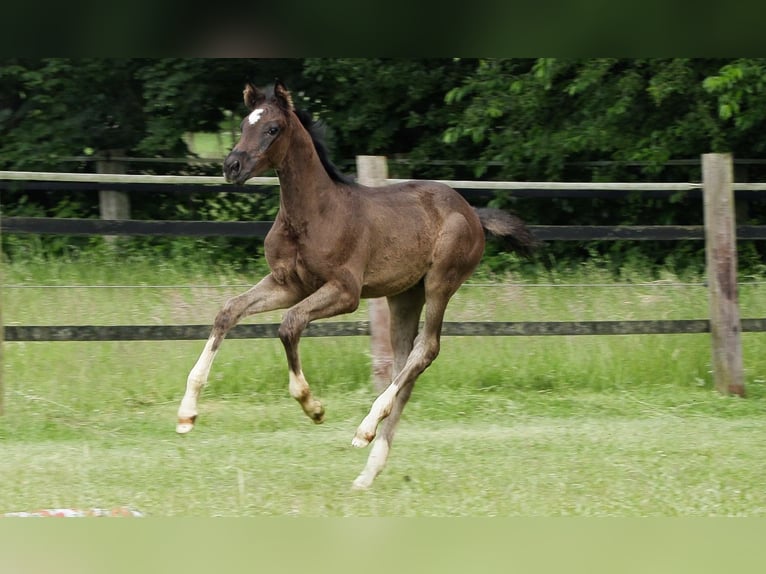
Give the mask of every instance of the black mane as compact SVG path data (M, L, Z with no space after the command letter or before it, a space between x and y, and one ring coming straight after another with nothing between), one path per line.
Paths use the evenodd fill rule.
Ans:
M323 126L320 121L315 121L310 113L304 110L295 109L295 112L301 123L310 135L315 148L321 162L327 173L334 182L345 184L354 184L355 180L351 177L344 174L329 160L329 153L324 142L324 131Z

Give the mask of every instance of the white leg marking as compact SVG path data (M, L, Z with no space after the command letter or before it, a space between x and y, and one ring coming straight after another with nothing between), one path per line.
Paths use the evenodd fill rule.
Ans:
M291 396L300 402L309 389L308 384L301 370L298 374L289 371L289 391Z
M310 417L315 423L322 423L324 415L324 410L320 401L319 401L312 396L309 386L302 372L294 373L289 370L289 391L292 397L298 401L306 415Z
M202 387L206 384L212 364L214 358L217 352L212 349L213 343L213 336L208 340L200 356L191 371L187 379L187 384L185 393L178 411L179 422L176 429L178 433L183 434L187 433L193 429L193 420L197 415L197 401Z
M386 463L390 448L388 440L380 436L373 443L372 448L365 467L352 484L352 488L359 490L369 488L378 474L382 471Z
M359 448L366 447L375 435L379 422L389 414L393 406L399 388L393 383L386 388L386 390L376 398L368 414L360 424L352 441L353 446Z

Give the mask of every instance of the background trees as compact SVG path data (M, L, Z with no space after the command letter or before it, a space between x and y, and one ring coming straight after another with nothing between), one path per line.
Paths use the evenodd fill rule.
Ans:
M94 162L61 161L74 156L97 156L117 150L136 157L183 157L189 153L186 133L219 131L226 117L242 116L241 89L245 79L264 85L279 76L293 91L296 101L324 119L336 163L351 172L355 154L387 154L393 175L398 177L597 181L698 181L700 153L731 150L737 159L761 159L766 145L766 59L304 59L244 60L214 59L17 59L0 62L0 169L94 171ZM698 223L701 219L700 205L681 196L661 201L638 196L627 201L593 200L516 201L499 193L492 202L512 208L534 223ZM174 217L218 217L222 210L209 209L209 198L188 199L145 197L133 197L135 214ZM3 199L5 213L41 211L60 214L62 196L5 191ZM594 247L620 259L636 248L658 260L669 256L670 245L611 244ZM219 166L134 163L132 171L219 173ZM240 201L225 208L225 217L253 218L275 207L267 202ZM94 215L91 197L67 198L69 214ZM737 165L739 180L763 180L764 165ZM556 246L557 257L579 257L595 246ZM753 203L748 214L752 221L762 218L762 206Z
M185 155L188 150L181 137L188 132L217 131L225 110L234 108L239 101L243 82L253 75L263 76L277 69L290 78L300 69L300 61L207 60L203 59L72 59L51 58L35 60L16 59L0 62L0 164L3 169L60 169L62 157L119 150L128 155L173 157Z
M673 177L665 164L673 158L693 158L704 151L731 151L741 157L753 157L763 152L766 141L758 132L763 125L763 62L758 60L672 59L625 60L604 58L583 60L540 59L529 61L508 60L480 61L472 74L446 95L447 103L468 100L468 106L447 131L444 137L451 142L467 136L485 145L477 172L487 172L491 161L501 164L497 172L502 176L522 179L565 178L571 173L583 178L576 167L587 161L641 162L640 176ZM632 177L618 163L595 171L594 177Z
M731 150L737 157L756 157L764 152L766 137L762 136L766 112L766 59L497 59L276 59L272 60L186 59L56 59L0 61L0 164L5 168L55 168L61 156L118 149L137 155L174 156L188 152L182 138L186 132L216 131L226 111L241 114L240 89L246 79L265 84L278 76L329 125L338 161L351 160L358 153L380 153L406 161L412 171L456 171L469 164L474 175L524 179L584 177L583 161L642 162L639 170L628 171L618 164L590 168L592 178L670 176L667 160L694 157L706 151Z

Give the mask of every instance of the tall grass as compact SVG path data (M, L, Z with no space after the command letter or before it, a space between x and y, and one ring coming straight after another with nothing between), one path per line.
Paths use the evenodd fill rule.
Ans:
M712 389L708 335L533 337L443 337L441 356L421 377L404 416L389 466L369 493L352 493L347 489L368 454L349 448L351 436L373 400L368 340L364 337L304 338L301 345L306 376L327 409L327 422L313 426L288 395L283 350L276 340L229 340L222 346L200 403L199 427L186 438L173 434L174 417L187 375L203 342L6 343L4 349L5 414L0 421L3 454L0 463L0 512L54 506L132 505L152 515L241 516L262 514L329 515L766 515L766 411L764 334L744 334L747 399L725 398ZM190 268L177 261L159 262L148 259L111 264L82 261L12 264L4 267L3 317L6 324L143 324L210 323L222 301L258 280L229 269ZM611 275L592 266L547 278L546 286L530 286L522 276L489 286L479 277L458 291L446 320L577 320L706 318L706 293L699 277L664 276L643 284L640 270L631 270L631 285L615 284ZM753 281L740 286L742 316L764 317L764 286ZM248 321L278 322L280 312ZM364 303L353 317L366 318Z

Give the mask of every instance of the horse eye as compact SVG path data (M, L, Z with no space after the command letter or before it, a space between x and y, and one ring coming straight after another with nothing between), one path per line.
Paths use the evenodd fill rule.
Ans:
M273 127L273 126L267 130L267 134L271 136L273 136L277 134L279 130L277 127Z

